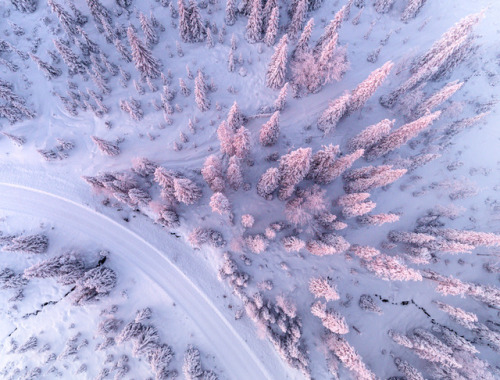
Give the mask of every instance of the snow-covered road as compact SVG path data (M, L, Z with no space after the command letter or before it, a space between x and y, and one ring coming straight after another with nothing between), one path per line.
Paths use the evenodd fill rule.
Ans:
M273 372L280 372L279 368L273 368L272 375L215 306L197 286L159 250L139 236L106 216L73 201L44 191L19 185L0 182L0 209L56 220L68 227L86 233L112 250L113 254L126 262L132 267L144 272L149 278L160 286L193 321L207 337L213 346L213 351L226 370L226 375L231 379L273 379L277 376L286 377L285 373L279 374ZM185 245L173 238L165 237L172 240L172 249L185 249Z

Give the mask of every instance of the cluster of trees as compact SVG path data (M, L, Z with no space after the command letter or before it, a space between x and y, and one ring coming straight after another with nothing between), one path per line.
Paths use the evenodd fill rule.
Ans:
M25 118L32 119L36 116L34 112L26 106L26 100L13 92L14 87L13 84L7 81L0 79L0 116L8 119L11 124L20 121Z
M196 347L190 345L187 349L184 354L182 370L186 380L194 380L198 379L211 380L218 380L218 376L214 371L210 370L203 370L200 353Z

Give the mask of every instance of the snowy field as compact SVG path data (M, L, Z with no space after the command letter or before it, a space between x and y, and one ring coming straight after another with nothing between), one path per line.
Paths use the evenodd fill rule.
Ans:
M500 5L490 1L374 0L159 0L15 0L0 2L0 379L170 379L482 379L500 379L500 181L498 90L500 82Z

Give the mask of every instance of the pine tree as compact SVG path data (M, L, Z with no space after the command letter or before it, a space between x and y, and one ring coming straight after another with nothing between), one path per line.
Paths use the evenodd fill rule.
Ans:
M37 7L37 0L11 0L11 2L15 8L19 11L23 13L32 13L36 11Z
M205 40L206 36L206 30L202 19L200 13L198 6L195 0L190 0L188 12L189 16L189 22L191 41L194 42L201 42Z
M86 72L86 66L73 51L59 40L53 40L56 47L69 69L70 73L78 73L82 74Z
M151 47L159 42L159 37L157 33L154 29L152 25L150 20L141 12L139 14L139 18L141 26L141 27L146 38L146 41L149 47Z
M91 136L92 141L96 144L100 151L109 156L115 156L119 154L120 150L117 144L113 143L110 141L99 138L95 136Z
M457 91L462 87L464 83L457 81L452 82L448 83L440 90L428 98L422 103L417 108L414 112L415 117L419 117L426 113L424 112L431 111L437 107L450 98Z
M307 9L307 0L299 0L293 14L293 16L287 31L289 37L293 42L296 38L298 33L302 28L304 20L306 15Z
M323 50L323 46L329 42L335 35L337 35L343 21L344 20L348 5L344 5L336 14L332 20L326 28L319 40L318 40L314 49L314 52L317 53Z
M280 91L279 95L274 104L274 109L277 111L282 111L285 107L287 94L289 86L290 85L287 81Z
M316 301L311 308L311 313L321 319L323 326L333 333L338 334L346 334L350 331L344 317L332 310L327 310L326 305L320 301Z
M271 197L273 192L278 188L281 179L280 172L277 168L269 168L261 177L258 182L257 187L257 191L258 195L267 199Z
M179 31L182 42L192 42L191 26L189 9L187 9L184 3L184 0L178 0L179 25Z
M322 167L318 165L314 174L314 182L321 184L326 184L330 183L344 172L351 167L353 163L363 155L364 151L362 148L350 154L345 155L338 158L332 162L329 159Z
M363 149L366 151L374 145L378 143L383 137L389 134L392 127L394 126L395 120L384 119L378 123L370 126L365 129L356 136L351 139L347 144L348 148L351 152L359 149Z
M135 65L137 69L144 77L148 77L153 79L160 76L160 64L158 60L154 58L151 52L147 47L137 36L134 31L131 25L127 30L127 34L128 38L132 51L132 57Z
M376 70L371 73L366 80L361 83L351 92L351 96L348 107L348 112L352 113L355 111L360 109L373 94L386 78L389 74L391 70L394 65L391 61L387 61L383 66Z
M249 131L244 126L240 126L234 135L233 143L235 155L239 158L243 159L246 158L250 150L250 138Z
M381 14L389 12L393 5L395 1L396 0L376 0L375 4L374 5L376 11Z
M41 59L33 54L30 53L30 56L33 61L37 64L39 69L44 73L47 79L52 79L61 75L62 71L58 68L53 66L46 62L41 60Z
M385 186L395 181L408 171L405 169L392 169L392 165L382 165L377 167L370 166L352 170L344 174L343 177L346 182L344 186L344 190L347 193L366 192L375 188Z
M331 144L328 146L323 146L323 149L315 153L312 157L310 170L308 174L308 178L319 184L325 184L329 182L329 172L331 167L333 166L337 156L340 152L339 145L334 146Z
M280 158L279 171L281 180L280 185L279 198L282 200L288 199L293 193L297 184L301 182L308 173L310 168L311 154L312 153L311 148L300 148L285 155Z
M361 217L357 218L358 223L365 225L374 225L379 226L386 223L393 223L399 220L399 215L390 213L386 213L382 214L370 215L365 215Z
M273 89L278 89L284 86L287 66L288 37L286 33L281 39L278 44L273 55L269 64L266 76L266 85Z
M76 33L76 22L73 18L61 5L57 3L53 0L47 0L47 4L51 9L57 16L63 28L69 37L73 40Z
M230 128L234 131L236 131L243 123L244 122L242 114L236 101L235 100L228 114L227 123L229 128Z
M406 23L410 20L416 17L416 16L427 0L409 0L406 7L403 12L401 16L401 21L405 22Z
M79 26L77 26L77 29L80 34L84 40L89 52L96 54L100 54L100 49L98 45L92 40L90 38L86 32Z
M236 18L236 0L227 0L226 4L225 19L224 19L226 24L230 26L235 24Z
M292 57L300 57L300 55L305 53L309 51L310 50L309 45L310 40L313 28L314 28L314 18L311 18L307 23L303 30L301 34L298 42L292 54Z
M184 203L188 205L196 203L202 196L202 192L200 188L192 181L186 178L174 178L173 182L174 192L175 198L180 202Z
M337 124L346 114L348 110L349 105L351 96L348 92L330 103L328 108L326 109L318 120L318 128L323 131L325 135L334 130Z
M233 140L234 140L234 131L229 127L227 122L223 121L219 126L217 132L218 138L220 142L220 149L222 153L231 156L233 156L235 152Z
M243 177L241 169L240 160L236 156L233 156L229 159L229 163L226 175L228 182L230 186L233 190L238 190L243 184Z
M424 116L411 123L406 124L385 136L367 152L366 156L368 160L373 160L388 153L393 150L405 144L411 139L418 135L422 131L430 126L440 115L441 112L441 110Z
M279 25L279 9L277 6L272 9L267 25L266 32L264 38L264 42L265 42L267 46L273 46L275 43ZM267 7L267 2L266 5Z
M204 81L202 72L200 70L195 80L195 100L198 107L202 112L207 111L210 107L210 101L208 97L207 92L206 85Z
M269 121L262 126L260 132L259 140L262 146L269 146L273 145L277 142L279 134L279 119L280 111L274 112Z
M251 12L247 23L245 37L249 43L254 43L259 42L262 38L263 24L262 5L261 0L251 0Z

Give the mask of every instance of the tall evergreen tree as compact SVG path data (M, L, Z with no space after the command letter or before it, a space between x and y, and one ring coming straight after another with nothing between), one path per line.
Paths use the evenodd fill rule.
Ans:
M86 67L84 63L80 59L69 47L64 44L59 40L53 40L54 44L61 55L64 61L68 67L71 73L78 73L82 74L86 72Z
M266 85L273 89L278 89L282 87L285 83L287 65L288 39L287 33L281 39L278 44L273 55L269 64L266 76Z
M190 23L190 16L189 9L185 7L184 0L178 0L179 25L179 30L180 36L183 42L191 42L192 40L191 30Z
M245 36L248 42L253 43L259 42L262 38L263 24L262 5L261 0L252 0L251 8L251 12L247 23Z
M33 54L30 53L30 56L33 61L37 64L39 69L43 71L48 80L59 76L63 73L60 69L53 66L44 61L43 61L38 57Z
M138 70L144 77L148 77L153 79L160 76L160 64L158 60L154 58L151 52L144 43L138 37L135 33L133 28L130 25L127 30L127 34L128 38L132 51L132 57L135 65Z
M277 142L279 134L279 119L280 111L274 112L269 121L262 126L260 131L259 140L262 146L269 146L273 145Z
M279 25L279 9L278 7L274 7L271 12L267 25L266 34L265 32L264 41L267 46L273 46L275 43Z
M236 18L236 0L227 0L226 4L225 17L225 23L230 26L235 24Z
M304 53L308 51L309 51L309 43L314 25L314 18L311 18L307 23L302 32L298 42L292 54L293 57L299 56Z
M207 111L210 107L210 101L207 94L207 87L204 81L202 72L199 70L198 75L195 79L195 100L198 107L202 112Z
M190 0L188 12L189 16L189 21L190 35L192 42L201 42L205 40L206 36L206 30L202 20L198 5L195 0Z
M288 35L291 40L295 40L299 32L302 28L304 20L306 15L307 9L307 0L299 0L294 12L293 16L287 31Z

